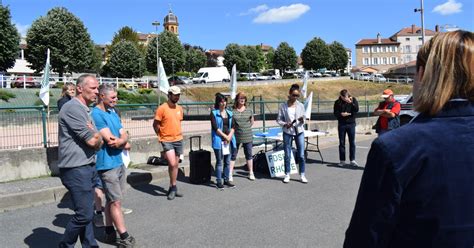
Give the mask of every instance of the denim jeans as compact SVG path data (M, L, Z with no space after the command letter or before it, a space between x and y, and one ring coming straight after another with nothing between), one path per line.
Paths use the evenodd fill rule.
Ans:
M216 169L215 167L216 174L216 178L217 182L222 182L222 174L224 171L224 179L226 182L229 178L230 170L230 162L231 154L225 155L222 154L222 149L214 149L215 156L216 160Z
M298 156L299 160L299 170L300 174L305 172L305 166L304 149L305 151L304 142L304 132L299 133L295 136L287 134L283 131L283 145L285 154L284 158L285 164L285 174L289 174L291 170L290 165L290 161L292 150L292 142L294 138L296 145L297 149L297 153L296 156Z
M80 167L70 168L61 168L60 171L62 184L69 190L75 214L66 226L63 240L60 244L60 247L74 247L79 236L82 246L83 247L99 247L94 237L94 233L92 221L93 220L94 200L94 187L97 181L97 173L95 165L85 165Z
M338 125L339 147L339 155L340 161L345 161L345 140L346 134L347 134L349 141L349 155L350 161L356 160L355 159L356 146L355 143L355 128L356 124L354 123L350 123L346 124L340 124Z

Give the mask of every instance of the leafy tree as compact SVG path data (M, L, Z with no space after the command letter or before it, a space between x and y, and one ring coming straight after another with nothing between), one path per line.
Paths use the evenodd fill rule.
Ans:
M239 71L246 71L248 67L248 62L244 51L238 44L232 43L227 45L224 51L224 64L228 70L229 71L231 71L234 64L236 64L238 72Z
M243 46L242 49L245 55L246 60L247 64L246 62L247 67L243 67L246 69L240 71L246 71L250 70L250 72L259 72L260 70L260 68L258 66L258 57L257 50L255 46Z
M334 70L341 70L347 67L348 60L348 56L345 47L340 43L336 41L333 42L333 43L329 45L330 50L332 54L333 60L332 64L329 67L329 69Z
M283 72L286 68L292 69L296 69L297 65L297 56L295 51L288 43L284 42L280 43L276 50L274 54L274 65L275 69L279 69Z
M271 46L270 48L266 55L265 56L265 65L266 69L273 69L274 67L274 50Z
M265 55L264 54L261 47L261 46L256 45L258 46L255 46L256 50L257 60L256 66L258 71L261 71L266 69Z
M179 40L175 34L168 31L163 31L159 36L159 55L162 60L165 70L167 74L171 74L174 65L174 71L184 70L185 66L185 53L184 49ZM146 67L148 71L156 73L157 68L156 57L156 37L148 44L146 55Z
M10 10L6 7L0 4L0 71L5 71L10 68L13 67L20 48L19 47L20 37L16 28L11 22Z
M333 59L331 51L324 41L320 38L315 37L311 41L307 43L302 52L301 56L303 63L303 67L306 69L313 69L328 68L331 66Z
M111 43L108 48L110 49L116 44L119 42L124 40L132 42L140 51L144 56L146 51L146 47L140 44L139 41L139 36L137 32L135 30L128 26L124 26L118 30L119 31L115 33Z
M65 72L82 72L88 70L93 69L95 63L94 58L95 48L88 32L81 20L75 16L65 8L61 7L57 7L48 11L47 15L39 18L35 20L28 31L26 39L28 46L26 53L26 60L31 63L31 68L38 72L43 70L46 60L46 52L48 47L51 52L51 56L50 61L52 70L56 70L61 78Z
M144 64L140 52L136 46L132 42L128 41L120 41L115 45L114 45L112 50L108 64L108 69L111 76L116 77L128 78L135 77L142 77L144 70Z
M199 49L191 48L185 51L185 59L186 63L185 66L185 70L188 71L197 72L200 68L205 66L207 61L207 58L203 51Z

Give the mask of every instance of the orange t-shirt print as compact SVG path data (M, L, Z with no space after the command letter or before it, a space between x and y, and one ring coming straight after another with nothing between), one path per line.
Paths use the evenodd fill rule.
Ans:
M172 142L179 141L183 139L181 126L181 122L183 119L183 111L181 106L176 105L175 109L170 107L167 102L157 108L155 115L155 120L160 121L159 128L159 133L158 138L160 142Z

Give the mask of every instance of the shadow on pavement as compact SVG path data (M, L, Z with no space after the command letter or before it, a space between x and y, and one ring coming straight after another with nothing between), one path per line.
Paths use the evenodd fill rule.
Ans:
M44 227L41 227L33 229L33 233L28 236L24 239L24 243L29 247L42 248L58 247L58 245L62 238L62 234L56 232Z
M364 170L365 167L357 166L353 166L349 164L345 164L344 166L339 166L339 164L338 163L330 162L326 164L327 167L331 167L341 169L358 170Z
M167 196L168 191L161 187L153 184L147 183L146 184L132 185L133 188L139 191L155 196Z

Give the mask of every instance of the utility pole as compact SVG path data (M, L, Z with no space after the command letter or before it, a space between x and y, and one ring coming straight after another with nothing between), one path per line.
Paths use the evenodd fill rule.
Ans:
M160 78L159 61L160 61L159 56L159 45L158 32L158 28L161 22L155 21L151 23L153 24L151 25L155 26L156 30L156 48L157 66L157 75L158 93L158 105L161 105L161 97L160 82Z
M419 9L414 9L415 14L416 12L420 12L421 16L421 21L422 37L422 45L423 45L425 41L425 37L424 20L424 0L420 0L420 3L421 5Z

